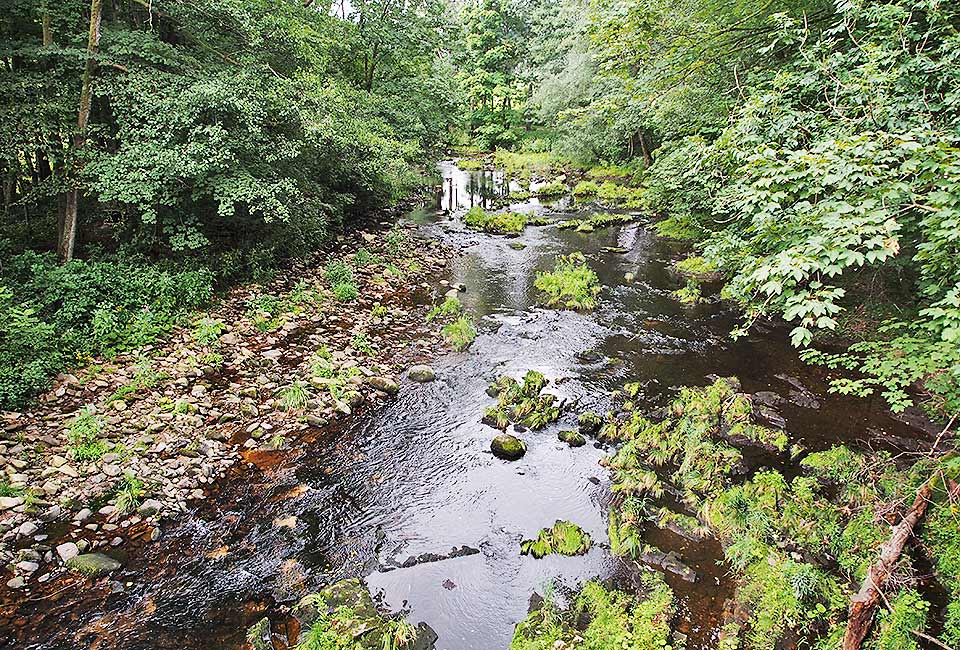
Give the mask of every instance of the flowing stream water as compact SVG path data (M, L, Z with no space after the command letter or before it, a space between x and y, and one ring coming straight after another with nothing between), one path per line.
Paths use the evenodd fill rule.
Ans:
M664 404L683 385L706 385L710 375L739 376L746 392L769 391L783 397L777 407L794 442L819 450L836 443L881 444L916 439L918 431L888 415L879 403L827 395L823 372L800 363L781 329L766 329L734 343L728 336L736 315L718 302L687 309L671 296L682 283L670 266L684 254L678 246L655 237L644 220L586 233L532 225L517 239L468 232L460 218L467 207L502 202L512 186L501 172L467 172L444 162L437 203L410 214L424 236L449 242L464 251L450 264L448 280L467 287L460 297L480 334L468 352L447 354L435 363L438 380L426 385L405 385L396 399L381 410L323 438L254 479L238 477L166 539L132 558L129 568L142 574L142 582L108 600L96 626L103 647L236 648L243 642L243 629L275 604L344 577L362 576L389 609L406 611L411 622L425 621L439 633L438 649L489 650L508 648L515 624L526 616L532 593L564 592L589 579L609 579L626 587L639 567L612 556L606 547L607 505L611 496L608 472L597 462L612 451L592 444L574 450L557 440L558 430L574 428L578 412L607 410L610 392L629 381L643 382L640 406ZM521 433L529 452L517 462L499 461L488 450L496 431L480 423L483 409L496 401L484 394L489 382L502 373L518 376L530 369L542 371L552 382L548 390L576 405L543 431ZM692 542L651 526L646 541L664 551L673 551L699 575L693 584L667 573L679 601L679 628L688 635L689 650L714 647L723 606L733 589L717 541ZM585 314L537 307L535 273L552 268L557 255L582 250L604 286L598 310ZM559 519L575 522L597 542L585 556L536 559L519 554L519 542ZM533 199L511 207L562 221L577 207L569 196L547 206ZM463 546L480 552L398 568L407 558L424 554L446 555ZM64 616L65 629L90 616L78 602L75 617ZM755 467L775 461L749 452L746 460ZM294 527L276 526L277 519L296 517ZM31 647L62 647L39 638Z

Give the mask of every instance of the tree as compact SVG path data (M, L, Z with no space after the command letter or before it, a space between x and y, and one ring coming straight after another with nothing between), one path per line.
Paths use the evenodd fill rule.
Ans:
M93 75L96 68L96 57L99 49L102 14L102 0L91 0L87 56L82 78L82 83L76 133L74 139L75 156L84 143L91 109ZM77 232L79 191L76 186L72 186L66 193L62 226L58 238L58 255L62 263L73 259ZM45 18L44 29L44 41L46 45L49 18Z

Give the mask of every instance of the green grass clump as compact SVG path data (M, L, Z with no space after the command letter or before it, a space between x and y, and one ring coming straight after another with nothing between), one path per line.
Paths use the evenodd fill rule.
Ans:
M492 426L504 429L512 422L521 424L537 431L560 418L560 409L555 403L555 395L541 393L549 382L542 373L531 370L525 374L522 384L506 375L500 377L487 388L487 394L498 399L498 406L489 408L485 413L484 421Z
M521 541L521 555L531 555L535 558L539 559L551 554L556 554L572 556L585 554L590 548L592 543L590 535L584 531L577 525L567 521L558 520L551 528L542 529L535 539Z
M477 334L477 330L466 315L461 315L460 317L444 326L442 330L442 334L444 338L455 350L460 351L466 350L475 341Z
M464 223L469 229L485 232L499 234L520 234L527 225L527 216L517 212L495 213L488 212L481 207L477 206L469 210L464 217Z
M566 184L559 180L555 180L542 186L535 190L535 194L540 197L554 197L566 195L570 191Z
M586 259L582 253L576 252L566 256L558 256L554 272L539 272L535 281L535 287L543 293L547 306L559 306L576 310L592 310L597 306L599 293L601 289L598 276L586 265Z
M367 249L364 247L360 247L353 256L354 265L360 268L368 266L377 262L377 258Z
M129 473L125 473L121 482L115 493L116 495L116 509L122 513L127 513L136 509L142 502L145 495L145 485L142 480Z
M76 461L95 461L102 457L108 450L108 444L99 437L103 427L103 420L94 413L94 408L90 406L82 410L74 419L69 426L68 437L68 445Z
M283 409L286 410L299 410L304 408L310 400L311 396L307 384L298 382L281 389L278 393L278 398Z
M599 189L599 185L593 181L580 181L575 187L573 191L573 195L579 198L584 197L597 196Z
M358 299L359 293L357 286L351 282L343 282L336 284L333 288L333 294L337 301L344 302L353 302Z
M552 171L555 165L555 158L548 152L513 152L505 150L497 150L494 155L493 162L495 166L511 174L519 173L529 175L533 173L540 174L546 174Z
M459 315L464 309L462 302L456 296L447 296L442 304L434 306L426 316L426 322L429 323L438 319L443 320L447 318Z
M623 204L628 207L640 207L642 198L642 188L634 188L618 184L611 181L606 181L599 186L597 194L597 198L602 202L607 203L618 203Z

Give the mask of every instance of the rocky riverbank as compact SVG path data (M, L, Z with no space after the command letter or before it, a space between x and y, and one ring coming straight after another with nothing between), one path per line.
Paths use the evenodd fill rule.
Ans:
M161 539L165 528L216 491L218 481L230 468L271 463L271 458L297 446L299 440L333 426L357 410L387 400L400 389L403 372L430 357L442 340L436 327L428 330L423 317L434 295L449 288L431 281L447 263L448 251L435 242L414 238L406 229L378 227L345 240L337 250L307 267L290 269L267 286L249 286L233 289L208 311L173 331L163 342L62 375L36 407L22 413L0 413L0 467L5 468L0 488L0 551L8 594L47 591L58 578L73 572L96 575L119 568L127 542L149 543ZM420 367L409 381L427 381L433 373ZM345 273L354 291L343 290Z

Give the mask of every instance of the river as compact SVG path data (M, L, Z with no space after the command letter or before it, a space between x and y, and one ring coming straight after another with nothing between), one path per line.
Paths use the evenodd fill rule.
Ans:
M465 172L448 162L439 165L443 181L436 203L408 214L423 236L438 239L462 250L447 270L449 283L466 285L460 297L480 334L469 351L448 353L434 363L438 380L424 385L405 384L398 397L369 417L357 418L345 429L319 438L254 479L240 476L132 564L142 583L107 601L102 612L91 612L80 597L62 625L102 631L103 647L237 648L243 641L243 628L277 605L334 580L362 575L386 607L434 627L444 650L489 650L508 647L516 623L525 617L533 592L564 594L589 578L609 579L627 587L638 567L611 555L605 545L610 478L598 461L612 451L592 444L574 450L557 440L558 430L574 428L578 412L607 410L611 391L628 382L641 382L640 407L661 405L685 385L706 385L711 375L739 376L747 392L769 391L782 397L777 407L793 442L817 450L839 442L868 443L916 438L916 431L889 416L879 403L827 394L824 371L801 364L781 328L767 327L735 342L728 337L737 315L720 301L685 308L671 296L682 283L670 266L685 254L681 246L655 237L646 218L584 234L550 225L530 226L516 239L467 231L460 218L469 206L502 201L511 188L502 172ZM518 376L533 368L552 380L548 390L576 405L543 431L521 433L529 452L517 462L498 461L488 450L496 431L480 423L483 410L495 401L484 393L488 383L502 373ZM664 551L674 551L700 576L693 585L669 573L666 577L679 601L679 623L691 650L713 648L723 606L733 587L714 539L695 544L651 526L647 541ZM533 283L537 272L551 268L557 255L581 250L604 285L598 310L585 314L538 307ZM519 542L559 519L575 522L597 542L585 556L535 558L519 555ZM566 196L551 205L532 199L511 206L557 222L580 208ZM392 569L412 555L445 554L464 545L480 553ZM758 455L746 456L754 467L776 462ZM276 526L276 520L295 517L296 527ZM62 647L38 638L31 648Z

